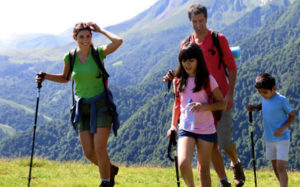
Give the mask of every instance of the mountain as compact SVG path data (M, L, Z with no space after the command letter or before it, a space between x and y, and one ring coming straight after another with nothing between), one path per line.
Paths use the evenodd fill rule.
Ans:
M67 38L65 33L59 35L43 34L29 34L17 36L15 38L11 39L5 43L0 43L0 51L6 51L14 49L14 50L39 49L52 48L64 45L67 43L71 43L73 40L71 36L70 38L71 32L67 32L69 36Z
M121 126L118 137L111 136L108 146L109 153L113 161L131 164L143 164L168 165L172 164L166 159L167 140L166 132L170 125L173 98L172 93L164 97L168 86L162 82L162 77L170 68L175 69L177 65L177 57L180 41L192 32L187 16L187 9L194 0L184 1L161 0L147 10L131 20L107 29L122 35L124 43L118 51L105 60L106 66L111 76L109 82L120 114ZM251 167L251 150L245 106L250 102L259 103L259 97L253 85L255 77L258 73L265 71L276 75L279 91L288 97L299 119L299 83L297 79L299 75L299 26L298 19L294 15L299 16L299 2L289 3L285 0L274 0L261 7L262 1L254 0L249 1L235 0L202 1L209 6L209 26L225 33L230 43L241 47L242 53L242 59L238 66L238 78L236 86L234 118L235 138L240 158L247 168ZM0 97L3 101L17 103L28 108L34 109L37 89L34 80L35 73L41 70L48 72L58 73L62 71L62 58L64 53L76 45L72 43L51 49L22 51L18 50L1 53L0 86L6 89L0 89ZM70 91L72 85L44 82L41 92L39 116L46 115L55 120L42 122L38 121L38 127L36 143L36 154L51 159L65 160L82 159L83 155L77 138L70 125L66 125L68 119L67 115L71 99ZM16 129L17 133L0 141L0 156L15 157L30 155L32 132L30 127L32 123L28 119L26 129ZM264 147L259 114L255 114L255 137L257 152L258 167L264 167L268 165L264 157ZM292 132L291 160L288 167L294 169L300 168L297 156L300 152L297 140L300 136L296 133L299 120L291 126ZM102 36L95 35L95 43L101 44L106 42ZM10 111L17 110L8 105ZM5 119L10 114L5 114Z

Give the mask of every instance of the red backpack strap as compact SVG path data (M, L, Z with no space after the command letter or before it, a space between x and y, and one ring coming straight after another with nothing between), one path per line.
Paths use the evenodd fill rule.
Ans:
M175 100L175 105L176 103L175 107L177 108L180 108L180 103L181 105L179 90L179 85L180 79L176 78L174 80L174 88L175 92L174 90L175 94L174 92Z
M205 86L205 91L208 96L208 103L211 104L213 103L213 96L210 85L210 79L209 77L208 81Z

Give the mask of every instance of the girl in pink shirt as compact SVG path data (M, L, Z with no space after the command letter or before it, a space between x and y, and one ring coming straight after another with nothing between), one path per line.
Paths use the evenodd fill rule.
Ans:
M197 157L200 167L199 173L201 186L211 186L210 171L210 167L211 153L215 142L217 142L217 136L212 111L224 109L225 103L222 94L215 79L210 75L209 75L201 49L196 43L186 43L181 49L178 56L179 61L179 65L176 73L176 77L173 82L176 98L174 103L171 127L168 132L168 136L170 136L171 130L175 130L179 136L178 145L178 161L182 177L188 187L193 187L195 186L193 178L192 167L192 161L195 145L199 151ZM205 89L209 83L214 99L214 103L209 104L209 99ZM187 112L191 113L192 117L190 121L187 120ZM180 121L178 131L177 128L177 122L180 115ZM189 105L189 111L185 111ZM187 102L192 99L191 103Z

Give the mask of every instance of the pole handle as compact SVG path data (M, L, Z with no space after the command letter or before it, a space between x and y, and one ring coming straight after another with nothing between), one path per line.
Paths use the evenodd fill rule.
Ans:
M42 72L43 73L39 73L36 75L40 78L42 78L42 81L46 78L45 77L46 73ZM37 86L38 89L42 88L42 82L39 82L38 81Z

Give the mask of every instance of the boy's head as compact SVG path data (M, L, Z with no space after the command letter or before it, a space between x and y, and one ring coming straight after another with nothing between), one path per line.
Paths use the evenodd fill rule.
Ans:
M255 86L260 94L260 95L266 99L268 99L272 97L276 94L276 83L275 78L271 75L267 73L264 73L260 74L256 77Z

